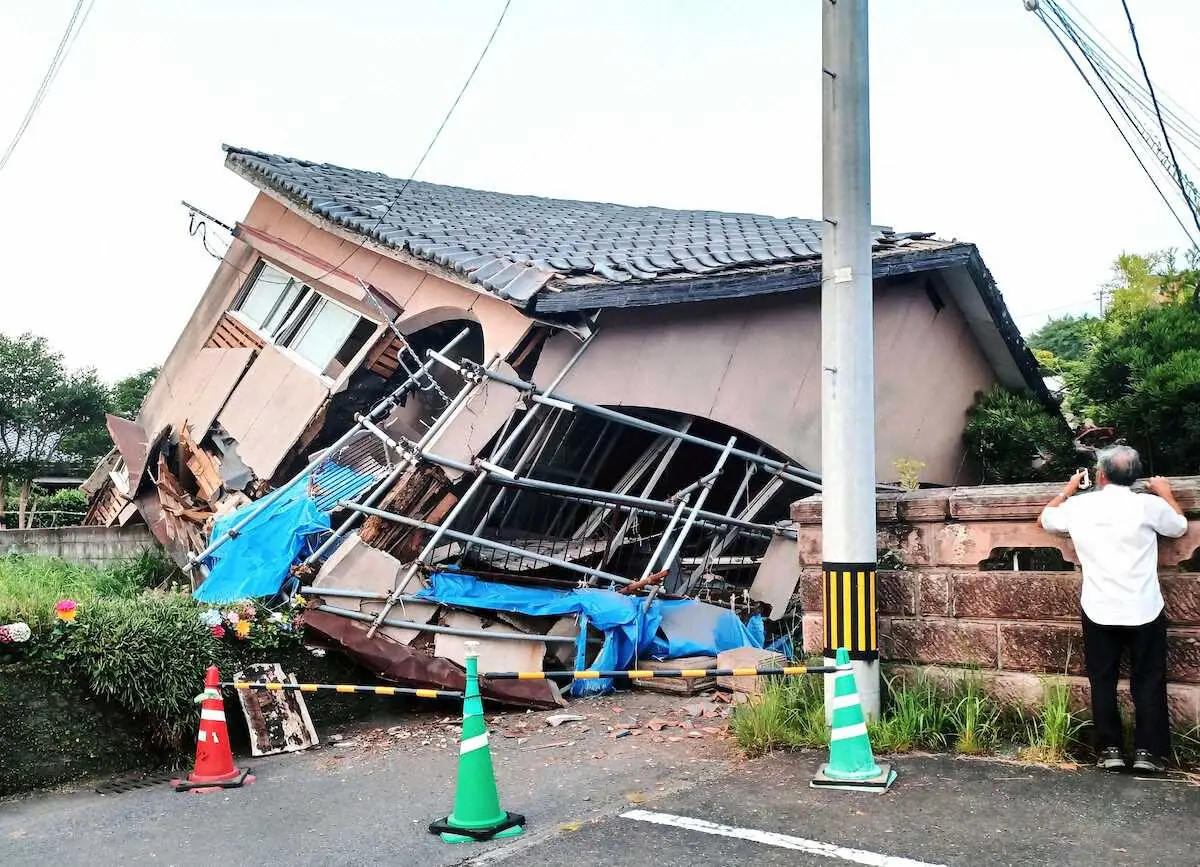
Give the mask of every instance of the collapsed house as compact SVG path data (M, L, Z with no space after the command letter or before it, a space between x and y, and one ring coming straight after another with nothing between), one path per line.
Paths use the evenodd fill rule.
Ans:
M90 524L144 522L179 564L191 570L198 599L310 596L307 624L387 678L417 685L459 686L465 638L480 639L483 671L604 668L764 644L784 633L798 574L795 534L786 522L789 504L820 489L820 221L555 200L449 187L227 147L226 165L260 191L134 422L109 418L115 448L87 482ZM965 414L979 392L999 382L1053 401L975 245L877 227L874 244L878 480L895 479L898 460L923 462L922 483L951 486L979 481L961 442ZM557 687L547 681L496 681L484 690L510 701L543 704L559 700ZM605 687L581 680L571 692Z

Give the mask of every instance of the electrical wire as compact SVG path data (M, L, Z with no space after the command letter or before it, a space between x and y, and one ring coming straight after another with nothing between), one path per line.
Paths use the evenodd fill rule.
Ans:
M1137 149L1096 87L1068 47L1047 15L1039 8L1036 12L1037 16L1046 27L1094 95L1157 192L1188 239L1195 247L1197 243L1187 225L1179 216L1174 206L1142 158ZM1097 73L1098 77L1129 122L1137 127L1128 110L1116 95L1105 79ZM1064 33L1072 43L1079 47L1069 26L1063 25L1059 21ZM1052 3L1047 3L1057 16L1067 14ZM1089 57L1088 61L1095 72L1095 67Z
M1188 207L1189 216L1195 219L1194 206L1200 198L1200 192L1182 172L1176 152L1166 152L1149 130L1151 125L1160 127L1168 137L1166 126L1171 126L1182 139L1195 147L1200 148L1200 134L1179 117L1168 111L1164 113L1158 103L1139 79L1129 72L1109 54L1053 0L1046 0L1046 4L1058 19L1057 24L1088 62L1093 71L1149 150L1154 153L1156 161L1173 187L1178 187ZM1113 90L1113 85L1128 94L1145 115L1145 124L1134 119L1128 107ZM1190 159L1188 164L1200 169L1200 163ZM1174 171L1166 165L1168 158ZM1118 55L1124 59L1124 55L1117 51Z
M79 35L75 24L79 19L85 0L78 0L65 30L42 80L28 109L9 144L0 159L0 170L4 169L28 128L33 118L43 101L50 86L74 42L74 36ZM78 29L82 29L81 23Z
M379 228L403 195L411 182L423 165L470 85L489 50L503 22L513 0L506 0L497 20L473 67L417 163L387 207L369 230L361 232L362 238L340 263L316 279L320 281L339 270L358 252L365 246L371 234Z
M1134 44L1135 50L1155 111L1163 136L1164 143L1174 166L1180 191L1187 203L1198 230L1200 230L1200 213L1187 188L1183 173L1168 134L1167 129L1141 49L1140 43L1128 4L1125 0L1121 0L1128 22L1130 34Z

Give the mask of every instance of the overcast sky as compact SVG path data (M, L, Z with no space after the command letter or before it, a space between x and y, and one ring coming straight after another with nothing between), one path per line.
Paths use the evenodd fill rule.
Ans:
M503 0L444 2L340 0L96 0L84 30L0 181L0 332L44 334L75 366L94 366L109 380L162 361L206 286L216 264L188 233L183 198L231 223L246 213L254 190L223 167L222 143L405 176L411 171L495 23ZM513 193L819 218L820 214L820 4L814 0L516 0L476 78L419 176L423 180ZM873 0L871 7L873 219L901 230L924 230L977 243L1021 326L1029 331L1050 315L1096 308L1092 295L1118 253L1185 246L1186 240L1058 46L1020 0ZM0 139L6 144L38 86L73 8L74 0L0 0ZM1200 115L1200 82L1194 71L1200 4L1192 0L1130 0L1155 86ZM1132 55L1119 0L1075 0L1102 32Z

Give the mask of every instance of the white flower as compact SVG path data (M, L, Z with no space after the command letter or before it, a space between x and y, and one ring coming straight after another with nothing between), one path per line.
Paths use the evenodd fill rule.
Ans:
M221 616L220 612L211 608L198 613L198 618L201 624L208 627L218 626L221 622Z

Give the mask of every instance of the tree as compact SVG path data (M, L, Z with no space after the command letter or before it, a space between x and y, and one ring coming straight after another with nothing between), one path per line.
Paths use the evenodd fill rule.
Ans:
M1068 474L1076 462L1074 444L1064 420L1031 396L997 386L988 392L980 395L969 412L964 436L969 453L980 463L984 484L1001 484L1056 479Z
M118 381L112 388L111 413L129 419L135 419L159 371L159 367L152 367Z
M103 418L111 397L93 370L67 371L61 354L53 351L45 339L27 333L14 339L0 333L0 515L5 512L4 489L10 480L18 486L20 501L18 526L23 528L32 479L45 470L57 467L72 468L95 461L110 447Z
M1146 307L1137 312L1122 311L1115 323L1106 321L1103 335L1078 372L1069 377L1069 386L1075 393L1075 402L1099 423L1115 427L1129 443L1141 452L1148 473L1169 475L1194 474L1200 470L1200 312L1182 295L1176 302Z
M1031 349L1050 353L1059 361L1079 361L1084 357L1097 333L1100 322L1097 318L1085 314L1077 317L1069 315L1049 320L1029 337L1027 342Z

